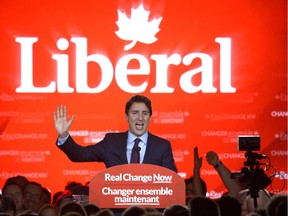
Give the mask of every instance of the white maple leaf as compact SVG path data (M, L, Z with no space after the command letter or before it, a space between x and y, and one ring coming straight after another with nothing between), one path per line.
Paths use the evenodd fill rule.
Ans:
M159 29L159 25L163 17L157 18L152 19L154 20L148 21L150 12L145 10L142 4L141 4L135 9L131 8L131 18L127 17L125 13L123 13L119 10L117 10L118 14L118 20L116 23L118 26L119 30L115 32L119 38L123 39L124 40L131 41L129 44L125 45L124 50L128 50L134 47L137 42L138 41L143 43L148 44L154 43L158 39L155 37L156 33L161 29Z

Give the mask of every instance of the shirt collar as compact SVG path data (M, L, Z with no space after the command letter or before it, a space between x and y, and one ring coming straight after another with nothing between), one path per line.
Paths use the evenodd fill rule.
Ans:
M128 143L133 143L134 141L137 137L138 136L136 136L129 131L128 132ZM141 136L137 138L140 138L142 142L146 145L147 144L148 136L148 132L145 133Z

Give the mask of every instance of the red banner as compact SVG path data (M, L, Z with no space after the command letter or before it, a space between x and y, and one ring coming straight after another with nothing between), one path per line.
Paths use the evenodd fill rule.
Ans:
M166 168L154 165L146 164L130 164L128 165L120 165L109 168L98 173L90 182L89 202L97 205L103 208L126 208L133 205L156 208L165 208L176 203L179 204L185 205L185 184L183 179L176 173Z

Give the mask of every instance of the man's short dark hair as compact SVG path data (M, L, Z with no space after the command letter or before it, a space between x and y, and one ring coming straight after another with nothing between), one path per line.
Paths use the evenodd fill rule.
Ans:
M147 107L150 113L151 116L152 114L152 107L151 100L145 96L141 95L136 95L132 97L127 101L125 108L125 114L128 115L130 108L134 102L139 103L144 103Z

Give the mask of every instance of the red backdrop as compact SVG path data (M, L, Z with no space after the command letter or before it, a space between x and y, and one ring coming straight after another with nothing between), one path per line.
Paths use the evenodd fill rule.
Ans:
M124 113L125 102L136 93L144 94L152 99L154 113L151 122L150 131L171 141L176 162L180 174L184 179L192 174L193 162L193 147L198 146L200 156L205 156L206 151L213 150L218 153L222 161L233 171L239 171L244 165L244 152L237 151L237 135L261 135L261 152L270 157L273 167L267 171L267 175L278 173L273 181L273 188L278 191L287 180L287 1L281 0L276 2L267 0L219 1L193 1L189 0L167 1L134 1L130 0L108 1L89 0L75 1L63 1L1 0L0 5L0 90L0 121L1 135L0 139L1 155L0 186L9 177L16 175L25 175L31 180L37 181L54 192L63 189L68 181L88 182L97 172L105 168L103 164L95 163L72 163L55 145L57 135L54 129L52 114L57 105L64 104L68 107L69 116L75 115L75 120L71 128L71 133L80 144L87 145L99 141L107 131L122 131L127 129ZM209 196L218 197L225 189L214 169L204 159L201 171L202 178L207 182Z

